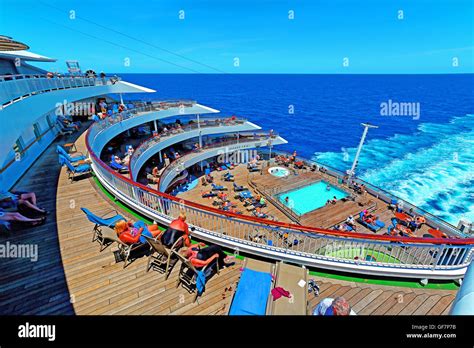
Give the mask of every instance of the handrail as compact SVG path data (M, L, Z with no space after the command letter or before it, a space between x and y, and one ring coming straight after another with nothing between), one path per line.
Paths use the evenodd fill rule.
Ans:
M268 139L278 137L274 132L270 137L267 132L263 134L254 132L251 136L247 137L232 139L225 139L225 140L210 144L199 149L200 151L192 150L182 155L179 159L172 162L162 170L160 178L158 185L160 191L164 191L168 188L160 188L159 186L163 178L167 176L172 170L188 159L188 155L198 153L208 149L219 148L228 145L233 145L243 143L270 140ZM243 135L240 132L239 135Z
M106 85L111 85L121 80L119 77L103 78L99 78L79 76L51 76L32 74L34 75L8 75L0 77L0 103L5 107L10 105L19 100L41 93L72 88L88 87Z
M133 153L130 159L129 165L129 169L130 177L133 178L132 170L134 170L135 163L142 154L147 150L153 146L160 143L164 140L183 133L183 132L195 130L204 128L226 126L233 126L241 124L244 124L247 120L243 118L236 118L230 117L228 118L201 118L199 122L190 122L186 125L182 126L178 129L173 129L167 133L162 132L158 134L155 134L141 142L137 147Z
M245 215L239 215L178 198L143 185L117 173L110 168L93 152L91 141L99 136L102 131L97 124L90 127L86 135L86 146L92 162L92 167L98 179L114 196L152 219L168 223L178 215L180 211L185 211L188 218L188 223L196 228L193 233L198 237L229 247L263 256L319 267L343 271L389 276L417 278L458 279L462 277L474 254L474 239L438 239L385 236L331 230L267 220Z
M233 219L239 220L280 228L292 229L301 232L307 232L320 234L329 236L346 237L354 239L382 241L388 242L424 244L445 245L474 245L474 238L457 239L447 238L432 238L428 239L422 238L396 236L380 235L375 235L353 232L345 232L298 225L287 223L267 220L250 216L241 215L227 212L176 197L153 189L119 174L113 170L106 164L93 152L90 141L91 136L95 131L95 127L99 123L95 123L89 128L86 135L86 144L87 150L93 162L103 170L113 177L152 195L206 212L218 214Z

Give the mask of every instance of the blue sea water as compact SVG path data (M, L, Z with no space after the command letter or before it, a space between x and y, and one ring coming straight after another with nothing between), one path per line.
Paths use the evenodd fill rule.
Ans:
M296 150L300 155L315 159L328 165L344 170L349 168L362 133L361 121L376 124L379 128L370 130L357 169L358 176L403 198L455 224L462 218L474 220L474 74L444 75L314 75L200 74L120 74L125 80L155 89L157 93L129 97L144 99L192 99L219 110L225 115L236 115L244 117L268 130L273 129L290 142L280 149L291 151ZM404 116L381 116L381 103L390 101L420 103L420 117Z

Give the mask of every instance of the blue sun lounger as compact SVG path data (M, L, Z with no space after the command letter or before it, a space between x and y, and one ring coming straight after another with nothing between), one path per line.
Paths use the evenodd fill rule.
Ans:
M211 185L213 189L213 190L217 190L222 191L227 190L227 188L221 185L217 185L213 183Z
M124 165L120 164L114 161L115 157L113 154L111 157L111 161L109 162L109 166L113 169L119 171L128 171L128 167Z
M274 265L272 264L256 260L252 260L246 259L240 279L229 310L229 315L265 315L269 301L271 300L272 276L274 273Z
M358 222L369 229L374 232L376 232L382 228L385 227L385 223L377 219L373 224L369 224L363 220L363 215L362 211L359 215Z
M75 166L66 158L63 155L59 154L59 162L62 166L66 165L67 169L68 177L69 180L73 181L77 174L78 175L82 175L88 173L90 173L92 169L90 165L91 164L81 164L77 166Z
M75 156L74 157L69 155L65 149L60 145L57 145L56 150L57 153L63 156L67 159L72 163L77 162L83 160L85 160L87 157L83 155Z
M233 186L235 192L248 191L248 188L244 187L245 186L241 186L237 185L234 181Z

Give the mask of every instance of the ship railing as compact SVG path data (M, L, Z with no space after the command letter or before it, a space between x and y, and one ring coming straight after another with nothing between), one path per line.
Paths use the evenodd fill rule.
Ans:
M360 184L358 185L364 184L367 192L375 197L380 199L390 205L392 201L396 201L404 211L424 217L429 225L446 233L449 235L464 238L469 237L460 231L457 227L421 208L416 206L397 196L379 187L358 178L356 178L351 181ZM327 174L334 178L334 183L343 184L344 182L347 186L346 180L347 174L340 170L318 162L297 156L297 161L303 161L309 171L311 166L315 165L318 170L322 170ZM286 155L291 156L291 154L287 152L278 150L272 150L272 157L279 155ZM262 153L268 154L268 150L262 148Z
M166 191L167 187L162 187L161 184L170 174L176 175L180 172L186 169L184 163L196 156L199 156L203 151L218 148L224 148L227 146L244 143L262 142L265 143L278 136L275 132L270 137L268 133L260 133L252 132L254 133L239 132L239 136L232 137L230 140L228 137L213 143L203 146L197 150L192 150L184 154L178 159L173 161L163 169L158 185L161 191Z
M263 184L257 183L253 180L251 175L247 175L247 181L248 185L253 188L257 192L265 197L267 201L271 202L274 206L278 207L286 216L296 223L300 224L301 217L299 213L290 206L288 206L280 202L276 196L283 191L282 187L286 186L285 185L274 187L268 186ZM295 188L295 183L287 185L288 191ZM300 185L304 185L305 181Z
M194 233L199 237L233 247L260 255L311 265L324 265L324 267L359 273L414 277L425 276L429 278L454 279L461 277L473 257L474 238L460 238L434 239L389 236L337 231L273 221L227 212L178 198L133 181L113 171L92 151L93 143L106 125L118 115L114 115L106 120L97 123L89 128L86 138L86 144L94 172L101 183L118 199L147 216L158 221L171 221L182 211L187 212L188 220L196 229ZM135 117L143 111L156 110L155 102L148 105L121 113L120 117Z
M210 238L216 238L228 245L235 245L236 251L250 248L257 251L262 255L267 253L282 259L295 258L306 264L317 262L338 264L356 273L372 273L378 270L383 273L386 268L397 269L406 272L413 271L417 274L430 274L437 270L437 277L443 278L442 271L452 271L466 268L472 259L474 239L429 239L385 236L335 231L289 224L230 213L178 198L137 183L113 171L92 152L88 136L86 142L94 171L100 181L117 198L125 202L145 215L158 221L169 221L177 217L182 210L186 213L189 224L195 227L198 235Z
M102 132L112 126L121 123L122 121L137 117L141 117L146 113L159 111L171 108L170 104L171 105L178 105L173 107L177 108L177 114L178 116L185 104L186 105L191 105L195 106L196 102L191 100L179 100L181 101L173 100L168 102L167 100L157 102L153 101L147 102L142 106L130 108L120 112L113 113L105 118L100 120L92 125L90 129L91 144L93 144L96 137Z
M58 90L62 90L74 88L98 86L103 85L112 85L121 79L119 77L103 78L99 78L75 76L56 76L50 77L43 75L32 74L34 75L6 75L0 76L0 103L5 107L15 102L33 95Z
M244 118L228 117L230 118L201 118L199 122L195 121L189 123L179 128L172 128L166 132L162 132L158 134L154 132L152 136L139 144L133 153L129 163L130 175L133 179L132 173L138 172L139 168L135 168L135 164L144 152L165 140L177 135L195 130L216 127L234 126L243 124L248 121Z

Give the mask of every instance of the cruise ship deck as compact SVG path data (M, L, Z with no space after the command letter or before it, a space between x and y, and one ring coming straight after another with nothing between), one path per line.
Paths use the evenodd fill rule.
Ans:
M43 206L51 212L45 225L11 233L0 236L0 241L21 244L38 243L40 259L35 264L23 258L11 259L0 264L0 277L3 285L0 297L0 313L5 314L198 314L222 315L227 313L232 296L240 277L241 257L235 265L224 269L209 280L204 294L193 303L194 296L181 287L176 287L178 267L174 267L168 279L162 274L153 271L145 272L147 256L138 257L127 267L123 269L123 262L116 262L113 245L99 253L99 245L92 242L92 225L80 209L85 206L98 214L117 209L123 215L134 219L138 218L98 186L93 176L81 178L72 183L68 179L65 169L60 168L55 151L56 144L75 141L78 151L86 152L84 132L78 139L68 138L53 142L31 167L16 185L15 189L36 191ZM326 278L310 275L320 287L319 296L309 295L310 308L314 308L319 301L326 297L344 296L358 314L373 315L428 315L447 314L457 291L426 288L414 288Z

